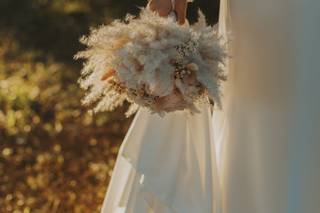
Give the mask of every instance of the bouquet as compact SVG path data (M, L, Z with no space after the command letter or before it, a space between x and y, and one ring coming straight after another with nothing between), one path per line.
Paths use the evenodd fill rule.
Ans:
M90 35L81 39L82 43L86 45L87 49L78 53L75 58L81 58L86 60L79 81L80 85L87 93L82 102L87 105L94 105L94 112L103 111L110 111L121 105L126 101L131 104L127 112L127 116L136 112L139 107L147 107L151 112L163 115L169 112L184 110L192 112L198 112L197 105L200 103L215 104L221 107L221 84L226 78L223 63L227 56L224 46L214 28L207 25L204 15L199 11L199 21L192 25L180 25L172 18L164 18L146 9L142 9L139 17L128 15L123 21L117 20L108 25L92 30Z

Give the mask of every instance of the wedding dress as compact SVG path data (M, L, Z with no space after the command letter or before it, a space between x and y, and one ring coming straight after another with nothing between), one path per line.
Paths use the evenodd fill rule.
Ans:
M162 117L155 114L153 115L145 109L140 109L135 117L120 149L112 176L103 205L101 212L104 213L217 213L220 207L218 175L217 170L215 145L213 143L211 116L211 112L209 106L200 106L201 113L191 114L187 111L181 112L169 113ZM170 17L173 18L174 14Z
M232 36L229 46L231 50L231 59L229 65L229 78L224 89L223 111L216 111L213 115L214 140L218 144L219 162L219 173L221 181L223 208L223 213L316 213L320 212L320 96L319 86L320 72L319 66L320 34L320 0L241 0L222 0L221 7L220 32L225 36L231 30Z

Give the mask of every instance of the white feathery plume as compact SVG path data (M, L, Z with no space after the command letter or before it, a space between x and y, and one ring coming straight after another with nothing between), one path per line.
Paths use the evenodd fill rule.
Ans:
M81 42L86 45L87 49L78 53L75 58L82 58L86 60L83 67L79 84L87 93L83 101L84 105L95 104L94 111L110 111L121 105L127 100L131 105L126 115L132 115L140 106L149 108L151 112L158 113L162 115L167 112L182 110L188 110L192 112L198 112L195 106L200 102L209 103L208 98L221 107L221 82L227 79L223 64L227 56L226 52L214 28L207 25L205 16L199 10L199 21L193 25L179 25L173 19L160 17L156 14L143 8L139 17L128 15L124 21L116 20L110 24L92 30L89 36L81 38ZM114 73L104 79L111 69Z

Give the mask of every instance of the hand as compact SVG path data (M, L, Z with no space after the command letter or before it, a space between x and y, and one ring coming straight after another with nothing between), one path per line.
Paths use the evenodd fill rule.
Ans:
M150 10L157 12L160 16L165 17L169 15L172 11L173 9L171 0L150 0L149 5ZM177 15L177 20L180 25L184 24L186 20L187 4L187 0L175 0L175 11Z

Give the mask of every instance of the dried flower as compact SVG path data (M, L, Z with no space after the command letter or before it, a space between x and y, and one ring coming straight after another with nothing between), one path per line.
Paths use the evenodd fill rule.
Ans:
M180 26L171 19L161 17L150 11L143 9L139 18L128 16L124 22L117 20L111 24L92 31L91 35L82 39L83 43L87 45L88 49L77 54L76 58L83 58L87 60L82 72L80 83L81 87L89 91L84 100L84 104L98 103L94 111L111 110L120 105L126 100L133 104L127 115L132 114L141 106L149 108L153 112L161 114L174 111L187 109L193 112L197 111L195 105L199 102L205 102L209 104L209 99L213 102L220 104L220 86L226 75L223 69L223 62L226 57L225 51L213 27L207 26L204 15L200 14L200 20L193 26ZM106 66L112 68L106 72Z

